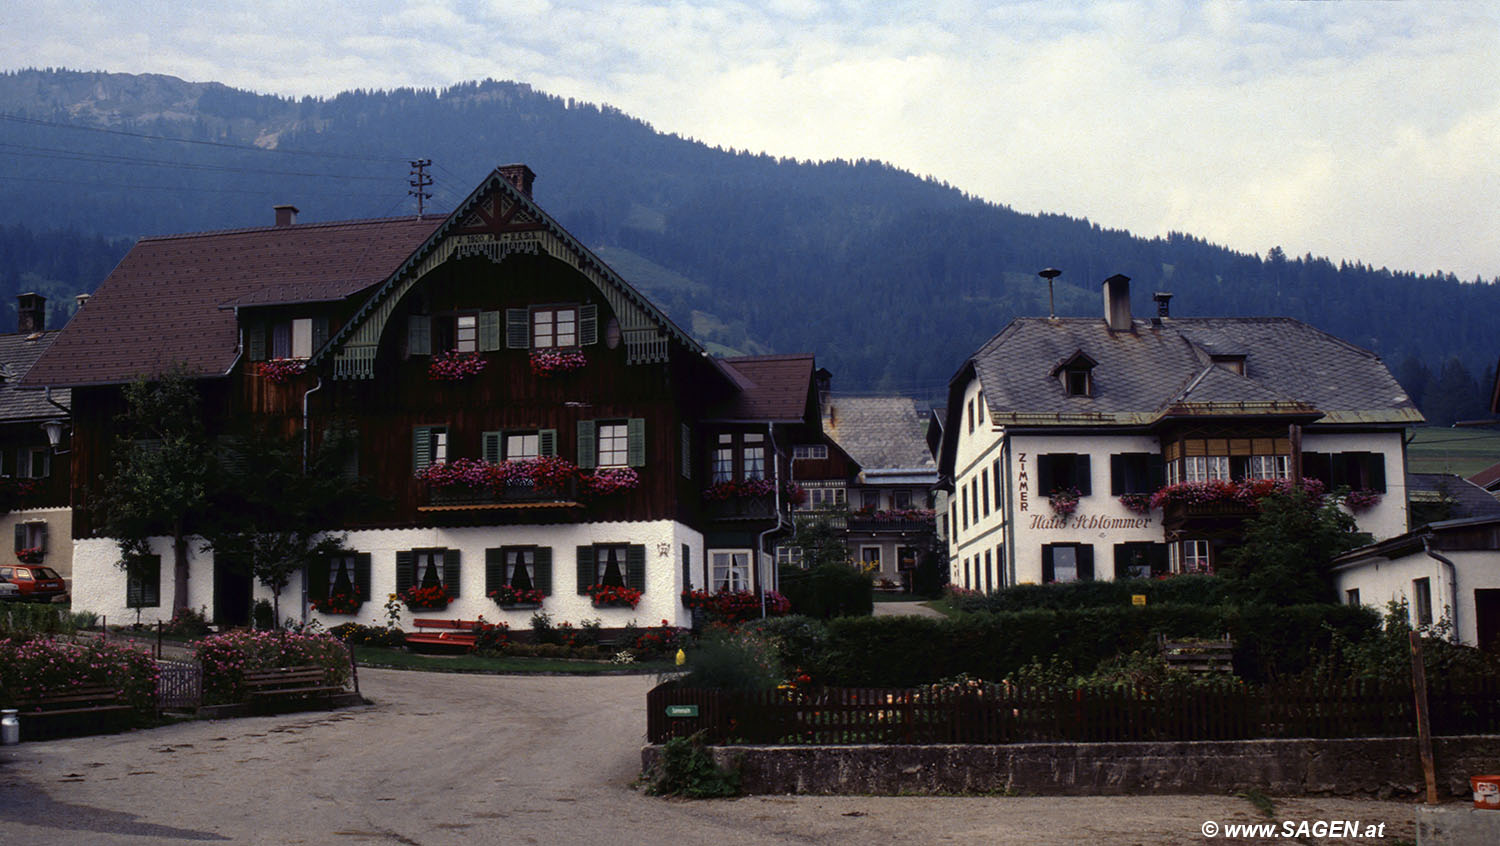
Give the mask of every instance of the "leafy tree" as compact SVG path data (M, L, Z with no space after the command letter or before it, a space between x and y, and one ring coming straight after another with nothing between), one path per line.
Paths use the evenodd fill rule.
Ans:
M796 546L801 548L803 566L808 569L831 564L846 565L850 563L851 557L842 532L831 524L826 518L811 520L799 517L794 541Z
M336 427L327 432L317 449L308 449L302 437L285 438L262 430L229 440L224 449L219 482L213 494L217 519L205 531L207 549L244 567L272 593L274 619L281 620L280 597L294 574L306 572L317 561L344 551L345 535L328 533L330 527L339 525L348 514L371 503L361 483L346 472L347 462L355 443L346 430Z
M1319 501L1298 488L1288 493L1273 494L1261 500L1259 514L1245 523L1242 545L1226 553L1226 564L1220 571L1231 584L1230 591L1242 601L1274 605L1289 605L1336 601L1331 572L1333 559L1339 554L1373 540L1370 535L1358 531L1354 518L1339 507L1332 497Z
M200 413L200 398L195 384L179 371L154 380L139 379L122 389L127 408L117 419L121 433L116 442L114 470L97 504L102 534L117 539L122 552L117 565L133 574L150 553L148 538L162 534L173 539L173 611L187 609L189 568L187 542L205 514L205 496L213 465Z

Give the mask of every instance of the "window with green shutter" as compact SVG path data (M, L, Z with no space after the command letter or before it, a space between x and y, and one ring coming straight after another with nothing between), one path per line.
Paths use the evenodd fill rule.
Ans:
M598 342L598 329L597 306L592 304L580 306L578 314L579 328L578 345L583 346L592 345Z
M633 588L644 593L646 582L645 570L646 558L646 549L644 545L610 544L598 544L577 547L577 593L586 594L589 588L596 585L610 585Z
M451 600L460 596L460 550L441 548L411 549L396 552L396 591L399 596L414 587L442 587Z
M413 473L420 473L432 464L448 461L447 448L448 432L446 426L418 426L413 428Z
M501 330L500 313L496 311L483 311L478 316L478 349L482 352L498 351L501 347Z
M528 309L506 309L506 348L511 349L529 349L531 345L530 340L530 319Z
M645 420L640 418L632 418L627 421L627 435L628 439L627 456L627 462L629 467L645 467L646 460Z
M576 426L577 466L581 469L594 469L596 465L596 425L594 420L578 420Z
M546 596L552 594L552 551L550 547L527 546L509 546L486 549L486 596L491 595L502 587L510 587L518 591L535 590Z

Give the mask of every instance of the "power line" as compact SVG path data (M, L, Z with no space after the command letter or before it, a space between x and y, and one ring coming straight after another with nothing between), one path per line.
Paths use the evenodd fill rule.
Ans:
M244 194L264 196L277 196L285 193L285 188L279 188L263 190L214 187L196 187L189 185L178 186L157 184L134 184L84 181L55 178L0 175L0 181L25 182L38 182L100 188L119 188L137 190L164 190L176 192L216 193L229 194ZM324 194L330 196L359 198L364 197L387 197L391 195L387 192L334 192Z

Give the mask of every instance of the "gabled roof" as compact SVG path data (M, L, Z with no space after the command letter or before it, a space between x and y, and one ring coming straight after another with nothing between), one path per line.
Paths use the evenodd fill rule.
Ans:
M238 333L234 306L338 300L383 281L439 224L441 219L394 219L302 224L142 238L109 275L22 381L28 387L115 384L182 366L190 377L209 377L227 374L238 357Z
M740 389L739 394L709 412L709 418L724 420L759 420L781 422L799 422L807 419L814 398L813 391L813 354L794 354L713 359Z
M1103 320L1091 318L1018 318L984 345L954 377L957 386L970 366L981 383L991 416L998 422L1025 425L1149 425L1170 415L1175 404L1194 403L1192 412L1316 414L1319 423L1416 423L1422 416L1377 356L1299 321L1287 318L1177 318L1133 321L1133 332L1111 332ZM1099 363L1092 369L1093 391L1090 396L1069 396L1052 369L1080 352ZM1245 355L1245 375L1213 364L1214 355Z
M881 470L928 470L935 476L929 482L935 481L936 467L927 445L925 432L927 420L920 412L914 400L899 396L877 397L854 397L833 395L829 400L830 413L824 416L824 429L864 470L867 475L879 475ZM887 477L886 481L895 481L894 477Z
M1500 483L1500 463L1496 463L1468 477L1468 481L1486 490L1496 490Z
M16 333L0 335L0 422L40 421L64 416L62 409L47 400L46 395L39 391L23 391L17 389L17 384L32 367L41 354L58 338L59 330L37 333ZM70 403L70 392L66 390L52 392L52 399L62 406L68 407Z
M1447 502L1450 506L1452 519L1472 517L1500 516L1500 502L1478 484L1455 475L1439 473L1408 473L1406 477L1408 500L1413 503L1430 503Z

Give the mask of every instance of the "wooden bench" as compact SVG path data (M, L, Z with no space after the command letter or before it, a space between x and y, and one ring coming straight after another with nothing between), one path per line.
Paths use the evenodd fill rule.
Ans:
M325 700L344 692L342 685L331 685L327 683L327 671L323 667L308 665L304 666L266 669L246 672L243 679L252 707L263 708L289 704L303 705L311 701Z
M477 642L478 630L482 623L476 620L455 620L424 618L418 618L412 621L419 631L405 635L407 646L417 645L427 647L454 648L472 652Z
M28 700L17 700L14 705L18 712L24 739L36 739L72 734L89 734L121 730L128 722L126 718L133 709L121 700L122 692L107 683L70 688L65 691Z
M1233 672L1233 659L1234 643L1227 634L1222 640L1185 640L1175 641L1167 640L1165 635L1159 635L1158 640L1161 655L1170 668L1203 674Z

